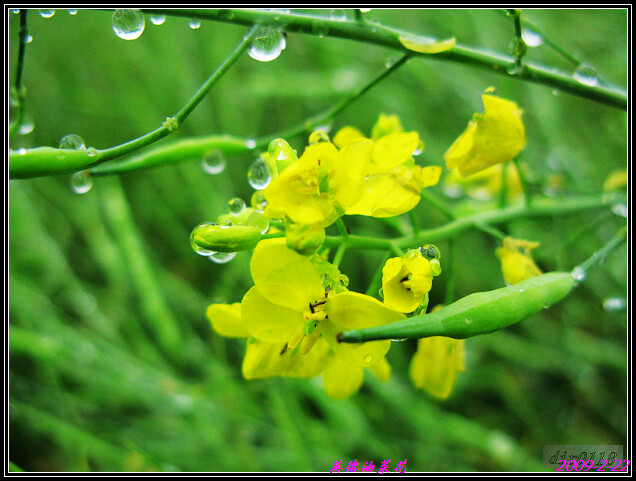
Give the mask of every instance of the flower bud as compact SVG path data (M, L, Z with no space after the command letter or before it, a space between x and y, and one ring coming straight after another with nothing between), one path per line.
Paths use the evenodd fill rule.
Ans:
M253 249L257 244L262 236L261 232L255 227L247 225L221 225L214 223L203 223L193 229L191 236L191 242L199 247L210 251L219 252L234 252Z

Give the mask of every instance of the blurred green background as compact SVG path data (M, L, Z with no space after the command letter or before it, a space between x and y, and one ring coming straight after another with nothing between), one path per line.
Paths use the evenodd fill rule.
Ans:
M395 343L387 356L394 373L386 385L368 377L359 393L344 401L329 399L318 380L276 379L243 381L240 369L245 342L215 336L204 315L209 302L237 302L251 285L248 253L239 253L232 262L220 266L193 252L188 240L193 226L225 213L228 199L252 196L245 173L255 155L230 156L224 173L208 176L196 162L113 177L96 178L92 190L82 196L71 192L68 176L9 182L9 371L10 461L30 471L328 471L336 460L380 463L407 459L406 471L541 471L543 444L627 445L627 390L626 309L603 309L607 299L626 300L626 247L620 248L564 301L516 326L466 341L466 371L460 374L452 397L443 403L412 387L407 372L415 342ZM34 39L27 47L23 82L27 88L26 112L34 121L34 130L13 140L10 147L57 146L62 136L74 132L95 148L107 148L141 136L175 114L240 41L246 27L205 21L194 31L185 18L168 17L160 27L148 21L140 39L125 42L112 32L111 12L58 10L51 19L29 12L29 30ZM333 120L333 129L352 124L368 134L380 113L399 114L405 129L418 131L427 144L417 163L443 165L443 154L474 113L483 111L480 96L488 86L523 107L528 143L523 156L537 184L556 173L566 179L559 196L601 193L603 180L613 170L626 168L627 136L626 112L543 86L529 84L464 65L416 58L363 96ZM174 137L229 133L249 139L277 133L334 104L377 76L398 54L387 49L348 40L288 33L286 49L276 61L260 63L245 55L216 86ZM527 10L523 14L563 48L597 68L601 79L625 88L627 81L627 10ZM606 209L564 217L519 221L501 227L513 235L542 242L534 255L543 270L571 269L603 245L626 220ZM371 10L364 18L386 25L506 53L513 36L512 22L496 10ZM476 230L456 238L456 297L503 286L494 238ZM353 290L365 291L383 253L348 251L341 265ZM572 72L575 67L544 45L530 49L526 58ZM9 80L14 81L20 16L9 13ZM392 235L382 223L347 217L353 232ZM422 201L415 210L423 227L442 225L446 218ZM449 269L434 281L430 305L443 302ZM450 203L484 210L486 203L445 198L441 183L430 190ZM307 142L305 137L289 140L299 153ZM440 242L443 257L450 243Z

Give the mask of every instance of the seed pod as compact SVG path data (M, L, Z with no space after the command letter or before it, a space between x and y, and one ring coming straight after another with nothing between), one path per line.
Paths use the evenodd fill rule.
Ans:
M39 147L22 151L17 151L9 153L9 177L12 179L19 179L36 177L50 175L55 175L68 174L84 170L94 165L99 162L103 152L92 148L79 150L61 149L56 149L49 147Z
M415 316L405 320L373 328L343 333L338 337L341 342L364 342L372 340L385 339L423 338L433 336L442 336L460 339L493 332L523 320L564 298L571 290L576 281L570 272L553 272L531 278L511 286L490 291L471 294L433 313Z

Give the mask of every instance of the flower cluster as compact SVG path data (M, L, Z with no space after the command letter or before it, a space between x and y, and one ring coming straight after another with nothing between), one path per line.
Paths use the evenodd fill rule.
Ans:
M257 161L267 170L269 181L252 196L252 207L239 209L231 203L230 214L218 218L217 222L200 224L192 233L191 242L197 252L204 255L252 250L250 269L253 285L238 304L210 304L207 316L214 330L222 336L247 339L242 371L245 379L285 376L306 378L321 376L326 393L335 398L344 398L356 392L362 384L365 368L385 382L392 371L385 357L391 345L390 339L356 344L338 342L343 331L377 327L425 313L434 277L441 273L441 252L433 245L419 246L389 258L381 268L381 286L378 298L349 290L347 277L337 268L350 236L340 218L346 214L382 218L406 214L418 204L422 189L438 184L442 169L436 165L420 166L414 159L425 145L417 132L404 130L398 117L381 114L368 137L353 126L342 127L331 140L325 132L317 131L310 135L309 144L300 155L283 139L275 139ZM445 155L447 167L456 168L461 178L509 160L519 152L525 142L521 113L514 103L486 93L483 97L485 113L477 115ZM453 339L434 337L420 340L410 368L410 376L415 385L442 399L449 396L457 373L463 369L464 343ZM504 275L518 276L519 259L509 252L506 244L498 253L504 266ZM325 229L336 222L342 235L327 242ZM340 248L329 263L330 247Z

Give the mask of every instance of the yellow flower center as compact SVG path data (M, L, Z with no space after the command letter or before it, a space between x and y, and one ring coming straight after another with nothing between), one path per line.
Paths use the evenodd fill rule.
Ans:
M309 304L309 310L303 312L304 323L300 325L289 341L287 346L289 350L295 350L302 342L301 350L302 354L307 354L314 345L320 336L320 324L327 316L325 309L327 299L326 297Z

